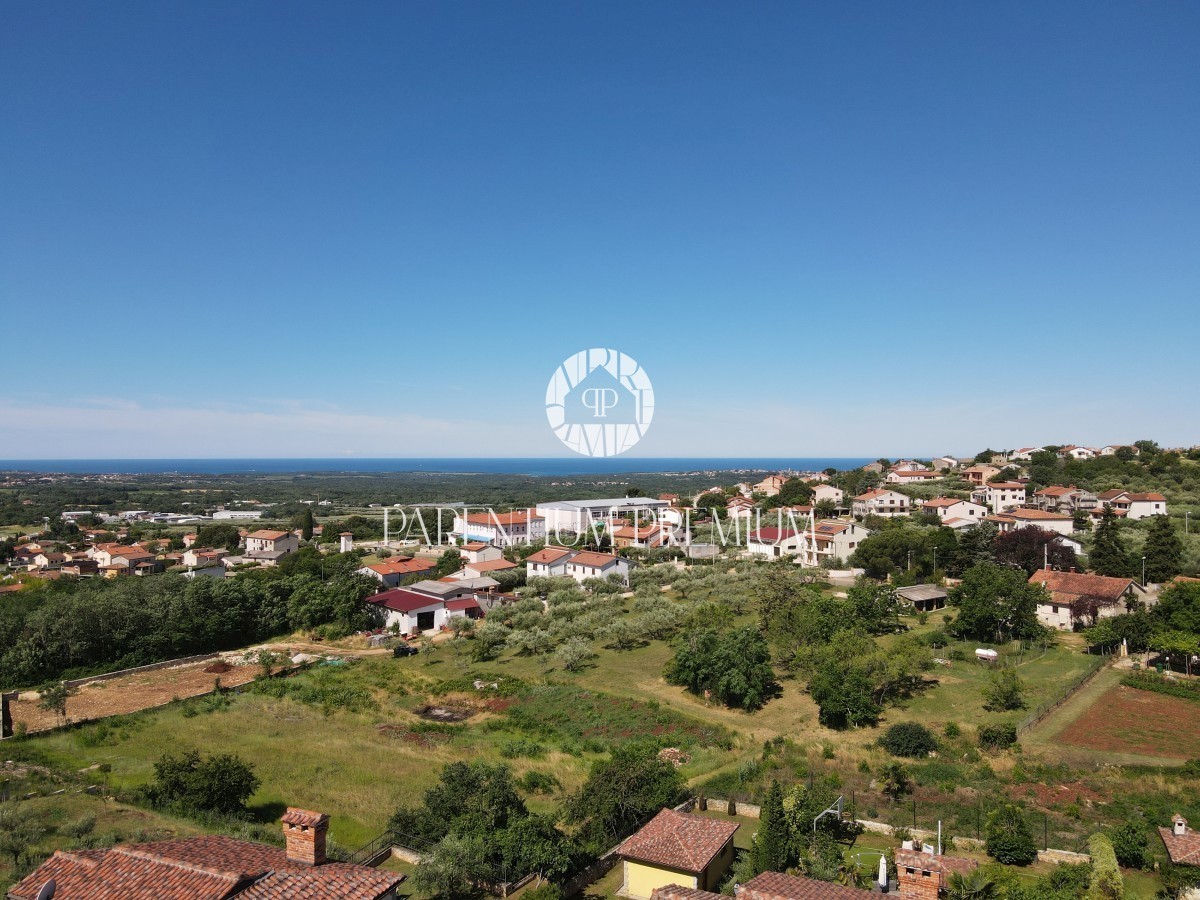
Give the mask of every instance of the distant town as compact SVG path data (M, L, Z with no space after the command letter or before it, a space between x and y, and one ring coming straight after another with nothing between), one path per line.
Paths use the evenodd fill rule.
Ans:
M850 898L886 890L907 898L1183 895L1199 882L1200 729L1200 543L1189 518L1200 506L1200 448L1166 449L1145 440L1108 446L1047 445L818 471L633 473L621 477L444 476L269 476L0 473L0 691L3 725L1 876L11 897L32 900L52 881L69 896L131 895L123 885L195 879L175 897L624 897L647 900Z

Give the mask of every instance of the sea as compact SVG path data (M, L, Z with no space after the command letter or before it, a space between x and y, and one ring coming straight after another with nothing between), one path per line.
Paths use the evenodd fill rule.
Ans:
M828 468L843 470L856 468L870 462L870 458L846 457L645 458L633 457L593 458L589 457L499 458L291 458L213 459L82 459L0 460L0 471L81 474L189 474L224 475L306 473L414 473L491 474L540 476L566 476L645 473L672 474L712 472L752 472L819 471Z

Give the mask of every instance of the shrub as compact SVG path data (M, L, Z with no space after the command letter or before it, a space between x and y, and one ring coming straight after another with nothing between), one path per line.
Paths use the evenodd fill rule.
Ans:
M1012 747L1017 742L1017 734L1016 727L1011 724L995 724L980 727L978 733L979 744L982 748L992 750L1003 750Z
M983 688L984 708L995 711L1002 711L1020 709L1025 706L1024 695L1024 686L1014 669L1006 668L994 673L989 680L988 684Z
M1005 804L997 809L988 817L985 832L987 854L1002 864L1023 866L1031 864L1037 857L1037 850L1027 823L1021 810L1010 804Z
M952 721L945 724L943 730L944 736L949 739L954 739L960 736L961 732L960 726L955 722Z
M879 744L893 755L910 758L924 756L937 748L937 740L929 729L917 722L903 722L891 725L879 739Z
M1148 863L1148 841L1146 832L1142 826L1135 821L1126 821L1116 828L1112 833L1111 841L1116 860L1122 866L1129 868L1141 869L1146 867Z
M1092 872L1088 895L1089 900L1120 900L1124 896L1123 879L1119 869L1113 845L1107 836L1097 833L1089 839L1088 848L1092 861Z
M519 738L502 744L500 748L500 753L502 757L511 759L523 757L536 759L544 756L547 750L542 744L523 738Z

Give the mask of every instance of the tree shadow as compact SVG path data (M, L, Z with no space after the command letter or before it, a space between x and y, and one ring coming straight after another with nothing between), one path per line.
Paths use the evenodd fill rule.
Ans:
M287 804L279 801L269 801L247 806L247 810L256 821L264 823L276 822L283 816L287 809Z

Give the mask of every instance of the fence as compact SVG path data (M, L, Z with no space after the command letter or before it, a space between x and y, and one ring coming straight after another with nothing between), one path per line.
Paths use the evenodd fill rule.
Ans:
M218 658L220 653L208 653L170 660L106 673L94 676L61 682L68 687L76 687L89 683L104 681L137 673L154 671Z
M1092 668L1074 682L1075 683L1053 702L1041 705L1024 718L1017 726L1018 733L1022 733L1035 726L1041 722L1070 699L1092 680L1106 666L1106 657L1101 656L1093 658Z

